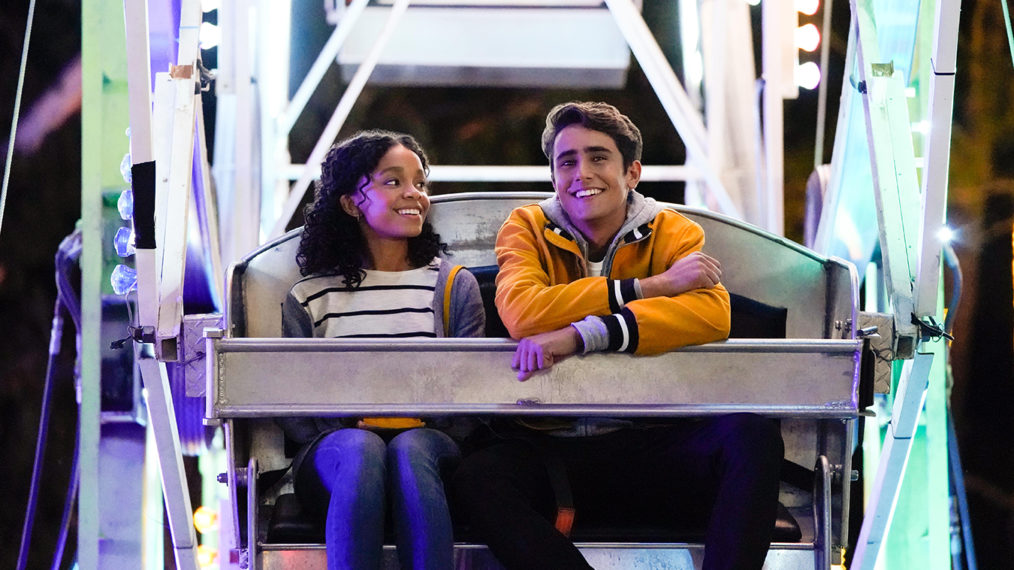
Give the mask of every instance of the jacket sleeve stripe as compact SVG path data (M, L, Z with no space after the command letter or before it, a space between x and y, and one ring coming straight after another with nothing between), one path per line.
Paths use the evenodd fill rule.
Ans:
M629 344L629 331L624 320L621 318L616 320L617 321L621 330L621 334L622 342L617 349L617 351L621 352L625 350Z
M609 301L610 309L613 313L619 313L625 304L638 298L635 286L635 280L631 278L622 280L608 280Z
M608 280L608 293L609 291L608 299L611 312L616 313L622 308L622 294L619 280Z
M634 313L625 307L620 314L625 330L628 335L628 339L627 346L623 350L632 354L636 352L639 342L638 325Z
M624 308L619 312L601 318L609 331L609 345L607 349L611 351L634 353L636 351L638 343L638 333L636 320L633 313L628 309Z

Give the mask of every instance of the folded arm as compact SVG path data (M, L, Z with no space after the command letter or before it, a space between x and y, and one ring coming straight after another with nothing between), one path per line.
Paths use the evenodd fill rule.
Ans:
M719 262L700 251L704 243L704 234L699 226L688 221L681 225L679 235L657 239L651 257L658 260L655 267L645 267L635 286L634 279L582 278L567 282L566 266L553 259L546 243L538 239L537 229L512 216L502 229L497 241L497 255L501 270L498 276L497 306L512 336L522 339L512 363L521 380L573 353L603 350L617 350L643 354L654 354L693 344L699 344L727 338L730 324L729 294L720 283L721 267ZM624 268L614 268L613 275L625 275Z

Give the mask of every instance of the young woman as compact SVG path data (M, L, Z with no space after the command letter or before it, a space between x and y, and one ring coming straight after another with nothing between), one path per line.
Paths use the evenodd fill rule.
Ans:
M412 136L381 131L365 131L333 146L325 157L313 204L305 209L305 224L297 257L303 279L293 286L283 305L283 335L295 337L379 337L404 338L483 335L484 322L482 303L475 277L465 271L452 272L452 265L438 256L447 249L426 219L429 207L427 188L428 160ZM457 443L446 433L413 418L364 418L356 422L336 418L290 419L279 421L290 438L303 445L294 462L294 488L304 507L325 517L328 568L378 569L381 561L385 512L392 513L400 565L406 569L452 569L453 539L443 480L461 458ZM444 316L445 296L450 295L449 313Z

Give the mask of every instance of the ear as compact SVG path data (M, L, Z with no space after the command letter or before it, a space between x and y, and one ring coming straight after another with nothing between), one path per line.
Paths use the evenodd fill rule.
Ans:
M354 202L351 196L346 194L339 197L339 201L342 208L347 214L354 218L359 219L361 215L361 213L358 207Z
M636 188L640 179L642 166L640 161L634 160L628 168L624 178L628 188Z

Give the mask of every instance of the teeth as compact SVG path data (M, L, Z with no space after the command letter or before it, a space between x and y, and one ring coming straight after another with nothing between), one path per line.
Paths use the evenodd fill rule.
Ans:
M420 210L418 209L400 209L396 212L402 215L418 215L420 214Z
M602 189L595 188L593 189L589 189L578 191L575 195L576 197L581 198L595 195L601 193Z

